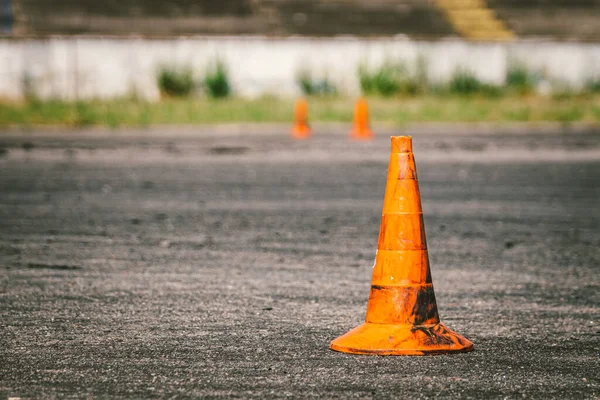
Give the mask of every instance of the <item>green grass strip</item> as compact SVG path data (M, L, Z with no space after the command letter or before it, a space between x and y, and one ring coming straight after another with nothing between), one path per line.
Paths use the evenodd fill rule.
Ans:
M49 101L36 101L20 102L0 101L0 126L34 126L43 125L82 126L99 125L114 128L122 126L142 127L160 124L184 124L250 123L291 122L294 100L268 97L250 100L238 98L212 99L173 98L156 102L147 102L135 99L98 100L81 102ZM370 121L398 124L417 122L555 122L567 123L574 122L600 123L600 94L590 94L570 97L532 96L504 96L500 97L427 95L411 97L369 97ZM309 118L311 122L351 122L355 99L345 97L309 97Z

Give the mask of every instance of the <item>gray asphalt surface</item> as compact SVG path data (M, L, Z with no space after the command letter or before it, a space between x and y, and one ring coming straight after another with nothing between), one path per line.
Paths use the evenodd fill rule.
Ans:
M342 134L323 134L303 143L289 140L285 131L263 134L93 133L6 133L0 136L0 397L45 398L283 398L600 398L600 132L505 135L501 133L470 136L417 133L414 143L434 286L442 322L475 342L475 352L448 356L410 357L351 356L328 350L329 342L364 320L377 241L389 152L389 137L381 133L370 143L351 142Z

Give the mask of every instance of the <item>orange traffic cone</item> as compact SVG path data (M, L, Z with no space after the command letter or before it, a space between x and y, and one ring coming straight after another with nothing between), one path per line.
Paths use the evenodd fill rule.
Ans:
M294 109L294 124L292 128L292 136L297 139L304 139L309 138L311 134L311 130L308 124L308 104L306 98L301 98L296 101Z
M345 353L388 355L419 355L470 351L474 349L471 342L440 323L430 272L418 183L410 136L392 137L392 152L389 165L387 185L384 201L377 253L372 278L372 283L365 323L331 342L331 349Z
M355 105L354 118L353 123L353 127L350 133L351 138L355 139L364 140L368 140L372 138L373 134L369 127L368 105L366 100L362 97L357 100Z

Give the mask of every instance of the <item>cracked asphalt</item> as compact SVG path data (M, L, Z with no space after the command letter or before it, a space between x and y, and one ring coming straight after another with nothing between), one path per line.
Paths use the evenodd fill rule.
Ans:
M353 356L330 351L328 342L364 321L379 227L389 154L389 132L377 131L374 142L351 142L343 132L319 132L309 141L292 141L285 130L263 132L199 132L153 128L152 132L129 131L109 132L13 131L0 133L0 398L382 398L600 398L600 130L507 133L498 128L485 134L416 132L413 137L434 286L442 322L474 342L474 353L422 357Z

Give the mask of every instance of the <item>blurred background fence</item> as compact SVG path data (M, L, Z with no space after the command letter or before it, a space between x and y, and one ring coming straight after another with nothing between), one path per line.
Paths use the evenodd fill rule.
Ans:
M433 39L453 35L479 32L479 37L484 38L506 29L521 37L535 36L555 39L598 40L600 33L599 14L600 0L315 0L104 0L1 0L7 8L12 8L13 35L85 34L116 35L136 34L156 36L187 35L295 35L328 36L335 35L384 36L402 34L417 38Z
M450 81L458 71L465 70L482 82L495 85L504 84L511 65L520 65L544 75L535 83L544 91L543 84L578 88L590 81L600 79L600 44L587 43L518 41L506 43L476 43L452 39L433 41L417 41L405 38L373 39L349 38L231 38L213 37L172 39L122 38L62 38L55 38L0 41L0 94L15 98L34 93L42 98L84 99L133 95L156 100L161 96L156 79L162 68L189 70L198 79L217 59L226 65L233 92L241 96L253 97L265 94L295 95L302 91L297 78L303 71L315 80L324 80L343 94L357 94L361 88L358 70L361 65L375 69L387 63L404 66L408 75L424 74L432 85Z
M458 73L468 73L485 84L500 85L505 83L511 68L519 67L536 76L536 88L541 92L559 88L578 89L600 78L600 0L376 0L367 2L356 0L171 0L113 0L100 2L89 0L0 0L2 28L0 43L0 97L11 99L25 98L33 94L39 98L86 99L133 95L148 99L159 99L161 92L159 78L165 70L184 70L197 79L218 62L226 68L232 93L251 98L265 94L294 95L303 91L298 77L303 74L335 87L337 93L356 94L361 90L360 68L380 68L384 65L398 65L408 74L421 76L433 85L448 83Z

